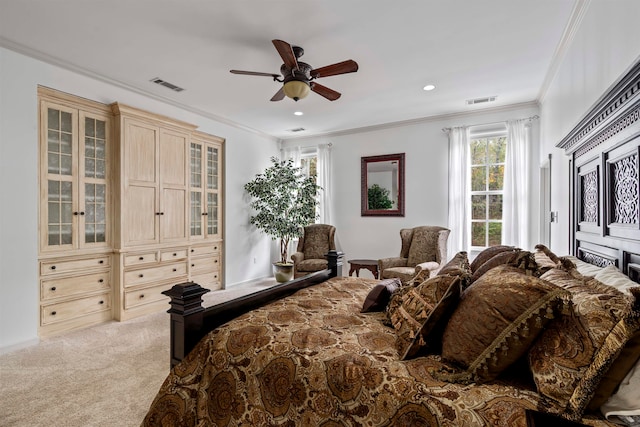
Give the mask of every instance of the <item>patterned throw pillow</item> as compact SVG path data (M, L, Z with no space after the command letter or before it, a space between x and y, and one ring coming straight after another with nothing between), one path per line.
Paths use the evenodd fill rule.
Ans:
M469 263L467 253L466 251L461 251L456 254L452 259L439 270L438 275L442 275L459 276L461 280L462 289L466 289L470 283L470 280L472 272Z
M404 357L408 349L413 343L414 339L421 329L425 321L448 291L450 286L455 283L459 284L459 278L454 276L435 276L414 287L405 287L406 289L402 295L400 304L390 308L388 313L390 321L396 332L396 347L400 357Z
M595 279L559 269L553 269L541 276L571 292L573 304L569 313L554 319L540 336L529 351L529 364L539 393L544 397L547 410L573 420L579 420L587 405L595 393L600 382L629 340L638 331L640 324L640 290L636 289L635 299L599 282Z
M502 252L508 251L512 252L518 249L512 246L502 245L496 245L485 249L479 253L471 263L470 267L472 271L476 271L478 267L479 267L487 261L496 255Z
M471 277L471 283L474 282L488 271L498 266L505 265L519 268L524 274L538 276L538 268L534 256L531 252L518 249L511 251L503 251L494 256L475 269Z
M523 274L520 269L508 266L498 266L487 272L463 292L458 305L448 322L442 340L442 357L460 366L465 372L441 376L443 380L466 383L476 382L480 383L493 379L528 351L530 346L546 324L569 301L569 292L536 277Z

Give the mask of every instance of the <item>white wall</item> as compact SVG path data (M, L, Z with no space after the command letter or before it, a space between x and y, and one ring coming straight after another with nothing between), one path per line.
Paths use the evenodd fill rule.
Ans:
M37 271L38 177L37 86L42 85L104 103L119 102L195 124L203 131L225 138L225 281L227 286L257 278L268 277L271 273L271 239L250 228L248 207L242 186L269 164L269 158L278 154L278 146L275 140L242 130L95 79L53 66L6 49L0 48L0 212L0 352L37 341L38 311L39 296Z
M448 172L448 138L441 128L466 125L472 126L528 117L538 114L538 107L534 103L522 106L490 112L451 116L444 118L436 118L409 125L352 133L345 135L289 140L284 142L283 146L310 146L332 142L332 208L331 217L337 229L336 235L338 248L346 253L346 259L365 258L376 259L400 255L400 242L399 232L400 228L422 225L436 225L447 226ZM360 163L361 157L405 152L405 217L362 217L360 210ZM531 139L532 147L532 171L530 195L532 199L530 242L538 241L538 175L536 154L538 150L538 121L533 121ZM348 265L345 261L344 275L348 274ZM363 270L363 275L370 275Z
M541 103L541 141L540 162L544 161L550 152L552 156L552 187L551 210L559 212L559 221L551 224L551 249L557 253L567 253L569 248L569 161L567 156L555 146L579 121L616 80L623 75L628 68L637 61L640 54L640 27L637 23L637 18L640 14L640 3L636 0L591 0L580 24L558 70Z

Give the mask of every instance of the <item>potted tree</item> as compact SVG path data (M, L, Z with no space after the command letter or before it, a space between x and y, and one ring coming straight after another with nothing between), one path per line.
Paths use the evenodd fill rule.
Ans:
M276 280L280 283L291 280L293 276L293 263L288 260L288 250L291 239L302 236L303 227L314 222L316 218L317 193L322 188L316 184L314 179L304 176L301 168L294 166L292 159L282 161L272 156L272 165L259 174L251 181L244 185L244 189L253 200L250 205L255 212L250 218L250 223L271 236L273 240L280 239L280 261L273 263Z

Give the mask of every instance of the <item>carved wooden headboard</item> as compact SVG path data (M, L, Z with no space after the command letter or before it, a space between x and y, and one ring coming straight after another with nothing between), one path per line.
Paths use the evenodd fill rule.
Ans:
M624 76L610 88L580 122L557 146L570 155L571 220L571 252L577 257L593 264L604 266L613 264L637 281L640 271L640 61Z

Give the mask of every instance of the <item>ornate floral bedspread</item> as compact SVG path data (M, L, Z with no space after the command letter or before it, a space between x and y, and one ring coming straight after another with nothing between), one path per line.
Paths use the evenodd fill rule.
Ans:
M381 323L385 313L359 313L366 295L377 281L364 279L340 277L301 291L290 297L273 303L244 315L210 333L167 377L143 422L145 426L362 426L526 426L524 408L536 409L538 394L500 382L478 385L449 384L434 379L429 373L444 366L437 355L400 362L395 346L395 331ZM609 425L592 419L591 425Z

